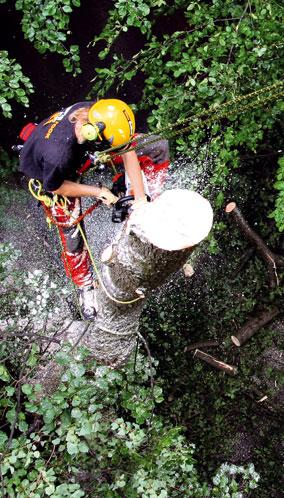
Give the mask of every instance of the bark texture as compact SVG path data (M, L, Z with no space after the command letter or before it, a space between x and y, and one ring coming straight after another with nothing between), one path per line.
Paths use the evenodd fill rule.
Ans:
M141 208L135 214L121 229L110 246L102 254L102 268L100 274L100 285L97 290L98 314L94 322L89 322L86 329L86 322L75 322L70 326L65 328L64 334L60 336L61 342L68 341L75 347L79 344L88 347L92 357L101 363L117 368L123 365L128 359L136 344L140 316L148 296L152 290L160 286L174 273L184 265L193 249L192 244L194 229L194 224L190 224L190 216L195 220L197 215L195 210L191 216L189 212L191 204L187 205L187 195L183 195L185 203L181 208L179 204L180 193L175 191L167 191L166 199L170 198L170 202L161 210L159 216L155 215L155 201L145 208ZM38 372L36 381L42 384L44 392L48 393L55 388L61 374L60 369L49 363ZM209 231L209 226L212 221L210 217L202 238L198 233L199 240L205 237ZM155 245L147 239L149 224ZM173 205L176 205L177 217L172 213ZM180 240L183 248L177 249ZM176 249L166 250L167 245ZM158 247L160 239L163 249ZM167 213L167 205L169 210L171 214ZM153 209L153 219L151 215Z
M232 202L227 205L225 209L226 213L230 215L248 241L254 246L257 253L262 259L266 265L269 277L269 282L271 289L279 285L279 280L277 272L278 268L284 268L284 258L281 256L272 252L261 238L249 225L238 208L235 202Z
M264 311L257 316L247 321L244 325L236 334L231 336L232 342L238 347L242 345L259 330L259 329L267 324L275 318L282 312L278 307L273 307L272 309Z
M131 353L135 345L139 324L139 319L146 300L151 290L163 284L169 276L180 268L185 262L191 252L191 248L178 251L166 251L159 248L146 241L142 241L134 226L129 233L125 226L112 246L110 259L104 263L101 275L103 284L97 291L98 296L99 312L95 323L91 325L84 342L93 353L97 360L116 367L124 363ZM129 304L133 299L137 301Z

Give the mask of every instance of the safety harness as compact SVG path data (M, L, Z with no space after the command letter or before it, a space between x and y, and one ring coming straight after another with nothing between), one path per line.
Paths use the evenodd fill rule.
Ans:
M95 260L83 229L81 225L81 221L102 203L99 200L83 212L76 220L71 220L72 216L68 209L69 200L65 196L51 195L43 191L42 183L38 180L31 179L29 182L29 190L35 199L41 203L46 215L46 220L49 226L54 225L59 229L60 228L69 227L73 225L77 225L87 250L96 275L101 287L107 296L113 301L119 304L132 304L146 297L142 293L138 297L131 300L123 301L117 299L109 293L102 280L97 264ZM57 221L52 215L51 207L57 204L64 210L65 215L69 216L70 220L68 223L62 223ZM65 257L65 261L68 267L68 260L65 253L65 249L61 243L63 253ZM60 236L59 238L61 242Z

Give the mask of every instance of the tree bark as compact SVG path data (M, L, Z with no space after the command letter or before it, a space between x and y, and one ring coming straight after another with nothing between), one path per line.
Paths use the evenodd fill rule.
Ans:
M189 352L198 349L202 347L204 350L204 348L217 347L221 345L216 341L214 340L204 340L206 341L202 341L191 344L189 346L185 347L184 352Z
M195 356L201 359L215 368L221 370L230 375L236 375L237 373L237 367L228 364L214 358L213 356L209 355L198 349L196 349L193 354L194 358Z
M246 238L250 243L254 245L257 253L263 260L267 268L269 277L269 282L271 289L279 285L279 280L277 272L277 267L282 268L284 267L284 259L283 257L272 252L264 242L260 236L250 227L238 208L235 202L231 202L226 206L225 210L233 219Z
M280 309L276 307L272 308L272 309L264 311L257 316L247 321L244 325L236 334L231 336L231 339L234 344L239 347L242 345L251 337L262 327L264 326L276 317L281 313Z
M102 254L102 268L100 274L100 285L97 290L98 314L94 322L89 322L88 330L84 332L85 322L77 322L65 331L62 342L67 341L74 345L78 343L87 347L91 351L91 356L99 362L115 368L122 366L128 359L136 344L140 316L148 296L152 290L160 286L187 261L192 249L192 237L193 229L188 220L192 206L186 202L187 196L183 194L183 202L181 202L179 191L166 191L168 201L157 214L156 201L138 209L122 227L112 244ZM44 384L47 389L51 385L50 378L52 371L49 363L41 372L37 382ZM203 236L200 240L206 236L210 229L206 228ZM58 377L58 369L55 376Z
M131 227L130 232L124 227L110 249L107 249L111 256L107 259L104 252L102 256L104 262L101 274L102 282L97 292L99 311L97 318L90 328L91 329L84 341L85 345L91 350L97 360L106 364L116 367L124 363L127 359L135 346L141 312L151 291L164 283L170 275L177 271L186 261L192 249L190 248L174 251L165 251L140 238L135 227ZM127 304L134 300L133 304Z

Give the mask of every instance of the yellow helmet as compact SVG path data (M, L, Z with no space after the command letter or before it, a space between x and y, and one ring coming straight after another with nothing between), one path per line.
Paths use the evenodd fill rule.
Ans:
M114 147L121 145L130 140L135 132L135 118L133 112L127 104L118 99L100 99L90 108L88 115L89 122L95 127L102 122L105 126L102 132L103 137Z

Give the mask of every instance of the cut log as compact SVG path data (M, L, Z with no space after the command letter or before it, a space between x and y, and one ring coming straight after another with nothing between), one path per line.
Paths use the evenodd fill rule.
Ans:
M277 272L277 268L284 268L284 259L283 257L272 252L265 243L259 235L252 229L244 218L237 206L235 202L230 202L225 209L226 213L230 215L239 228L250 243L254 245L257 253L263 260L267 268L269 276L269 282L271 289L279 285L279 280Z
M219 360L210 355L209 355L198 349L196 349L193 354L194 358L195 356L217 369L221 370L230 375L236 375L237 373L237 367L230 365Z
M236 334L231 336L231 339L234 344L239 347L242 345L259 330L259 329L267 324L275 318L281 313L280 309L274 306L272 309L264 311L257 316L247 321L244 325Z
M217 341L213 340L208 340L206 341L202 341L193 343L186 347L185 346L184 352L188 352L201 348L205 349L203 348L217 347L220 345Z
M139 324L139 319L146 300L152 290L160 286L188 260L189 255L195 246L208 235L212 225L213 217L212 209L208 201L195 192L179 189L165 192L151 203L147 203L134 211L113 242L110 249L104 251L102 269L100 275L100 286L97 290L98 314L94 322L90 322L87 332L83 334L80 344L86 346L97 361L115 368L124 364L127 360L135 347ZM77 327L76 334L70 337L68 330L64 338L73 344L84 330L84 321L81 327ZM47 382L50 375L50 369L46 378ZM45 378L44 371L40 377Z

